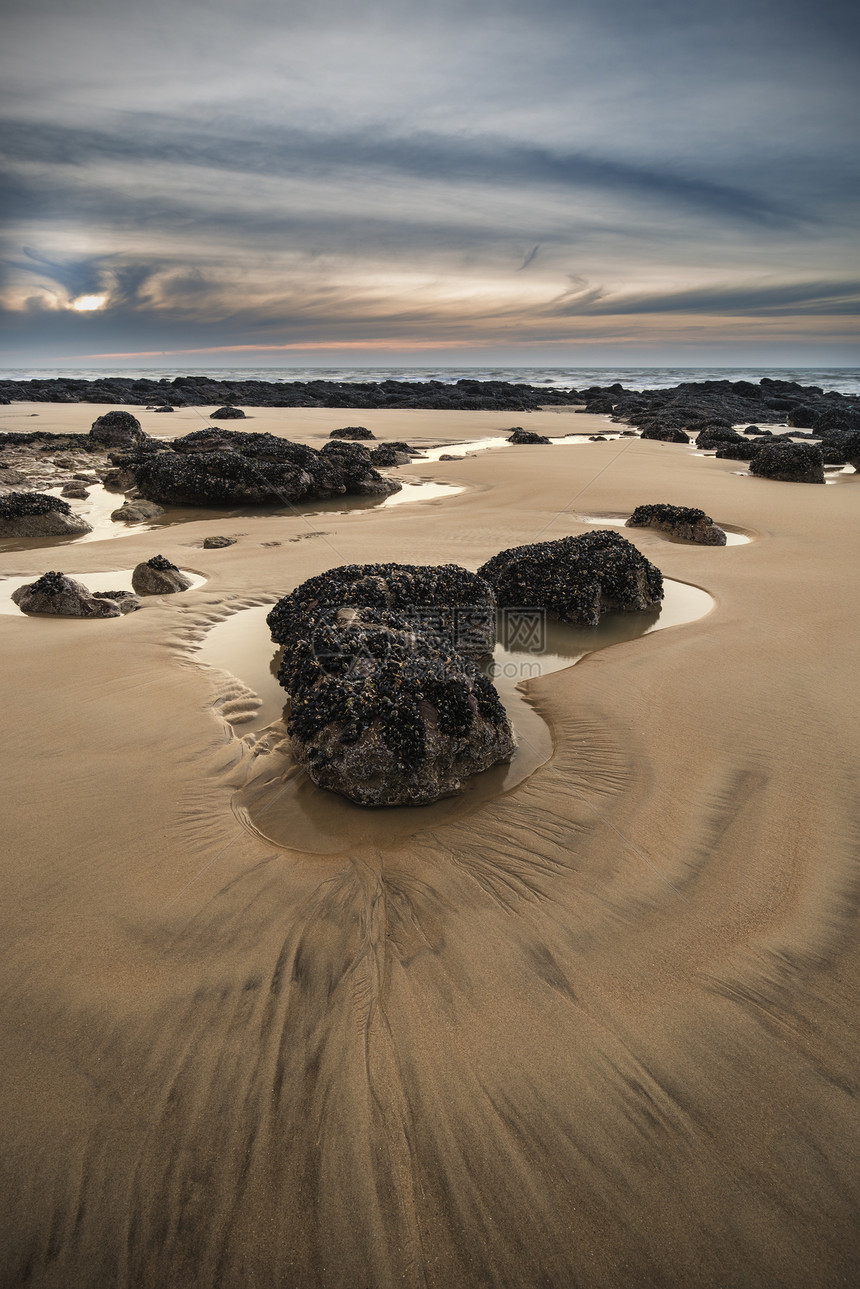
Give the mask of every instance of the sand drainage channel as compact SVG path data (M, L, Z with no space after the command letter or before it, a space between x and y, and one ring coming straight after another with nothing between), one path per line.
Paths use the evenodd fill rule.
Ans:
M659 611L606 613L597 628L581 628L550 621L522 642L522 619L499 613L499 642L485 668L500 695L520 740L513 761L472 777L462 795L427 806L369 810L314 786L294 760L282 736L272 755L259 757L260 771L233 797L234 812L254 831L281 846L333 854L357 838L379 843L443 822L516 786L548 760L553 750L550 729L530 700L523 684L574 665L590 653L670 627L682 625L704 617L716 603L706 590L664 577L664 599ZM282 718L287 697L276 680L282 652L272 644L265 620L271 605L241 610L213 627L195 653L195 660L232 675L259 698L257 710L232 722L238 735L258 734Z

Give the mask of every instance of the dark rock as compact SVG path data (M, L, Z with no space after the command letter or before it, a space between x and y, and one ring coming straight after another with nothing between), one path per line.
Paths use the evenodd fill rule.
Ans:
M10 492L0 497L0 538L78 535L92 531L88 522L73 513L67 501L40 492Z
M142 429L140 423L133 414L120 410L113 410L94 420L88 436L96 442L110 447L130 446L148 437Z
M806 405L800 404L791 408L786 417L786 421L789 426L804 429L811 429L817 416L814 407Z
M683 429L666 426L652 426L642 431L640 438L647 440L653 440L672 443L681 443L686 444L690 442L689 436Z
M376 436L371 431L364 427L359 427L345 427L331 432L329 437L332 439L355 440L374 440Z
M649 527L667 532L678 538L698 544L722 546L726 544L726 534L705 512L698 508L680 507L667 504L658 503L642 505L636 508L627 521L626 526L637 528Z
M700 450L713 450L725 444L744 444L744 438L730 427L717 427L706 428L699 432L695 441L695 446Z
M368 456L374 466L397 466L411 463L411 451L407 445L398 443L384 443L373 449Z
M462 455L446 454L441 454L439 458L440 462L445 461L460 461L465 459Z
M860 474L860 430L845 432L822 442L821 449L824 454L825 462L829 464L843 464L835 458L840 456Z
M593 435L589 437L589 441L598 442L604 442L609 441L606 436L602 435Z
M192 581L173 564L161 555L157 555L137 565L132 574L132 586L137 595L156 595L177 593L189 589L192 585Z
M823 458L820 448L807 444L795 444L780 442L765 445L757 452L750 464L750 473L756 476L773 480L824 484Z
M242 409L234 406L224 406L217 409L210 414L210 419L244 419L246 414Z
M203 544L203 549L221 549L236 544L237 539L224 536L212 536L204 539Z
M90 494L86 486L79 482L69 482L62 487L61 494L64 497L81 500L86 500Z
M121 610L116 601L93 596L85 585L57 571L51 571L44 574L35 582L18 588L12 594L11 599L25 614L48 615L87 618L107 618L120 616Z
M344 566L312 579L277 603L267 618L275 642L285 645L279 680L291 697L289 732L294 753L313 781L362 805L420 805L460 791L468 777L512 757L516 740L498 694L469 655L491 651L495 636L495 606L491 590L481 578L455 566L429 567L386 564Z
M160 505L142 498L136 498L125 501L123 505L111 513L111 519L116 522L138 523L153 519L165 513Z
M175 410L173 406L169 405L161 405L163 406L158 406L147 409L157 413L163 414L168 413L173 413Z
M810 427L816 434L825 435L833 431L860 431L860 411L849 405L844 407L837 406L823 409L816 414Z
M662 573L628 541L616 532L597 530L583 535L513 548L500 552L477 571L494 587L499 606L544 610L559 620L595 627L604 611L642 611L657 608L663 597Z
M513 444L527 445L550 444L550 438L522 428L517 426L508 437L507 442Z
M749 461L760 451L762 443L748 440L737 442L726 442L717 444L716 458L734 460Z

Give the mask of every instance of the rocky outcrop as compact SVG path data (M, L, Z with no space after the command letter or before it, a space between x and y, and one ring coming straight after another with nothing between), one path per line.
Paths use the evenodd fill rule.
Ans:
M89 433L90 438L100 444L111 447L131 446L148 438L136 417L127 411L115 410L102 415L94 421Z
M750 474L772 480L818 484L824 484L823 456L820 449L815 445L779 442L763 445L750 462Z
M73 514L68 502L50 495L37 492L10 492L0 497L0 538L15 537L76 536L92 531L91 526L81 517Z
M388 564L342 566L305 583L276 604L267 618L274 641L285 646L279 679L292 700L288 728L294 753L313 781L364 806L424 805L461 791L468 777L512 757L516 744L512 728L495 689L472 659L492 649L495 638L495 606L491 589L476 575L452 565L434 567Z
M192 581L173 564L161 555L157 555L137 565L132 572L132 587L138 595L154 595L171 594L187 590L193 585Z
M520 427L515 427L507 440L508 443L526 445L551 444L550 438L531 431L528 431Z
M34 582L16 589L11 596L14 603L26 614L76 617L81 618L102 618L119 617L123 611L117 601L103 593L94 596L85 585L59 571L49 571ZM138 602L133 607L140 607Z
M228 419L244 419L246 414L241 408L229 405L221 407L210 413L210 419L217 419L221 420Z
M625 525L634 528L652 528L669 533L676 538L698 544L721 546L726 544L726 534L705 512L698 508L682 507L660 503L643 505L636 508Z
M494 588L499 606L523 609L541 609L559 620L587 626L596 626L603 611L643 611L658 608L663 596L662 573L619 533L597 530L583 535L513 548L500 552L477 571Z
M643 430L640 437L646 440L654 440L664 442L686 444L690 442L689 436L683 429L666 425L654 425Z
M288 505L297 502L346 494L385 496L402 488L399 481L381 476L371 464L368 450L360 444L331 441L321 451L269 434L257 434L213 428L194 432L174 442L172 451L127 455L126 462L142 497L162 504L218 507L248 505Z
M339 439L356 441L361 440L361 441L374 440L375 436L370 430L364 427L356 426L333 430L330 434L330 439Z

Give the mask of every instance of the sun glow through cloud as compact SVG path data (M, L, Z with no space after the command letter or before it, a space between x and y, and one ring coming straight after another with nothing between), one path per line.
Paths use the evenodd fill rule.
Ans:
M99 310L103 308L107 301L107 296L103 294L91 294L80 296L73 300L70 305L71 309L78 312L90 312Z

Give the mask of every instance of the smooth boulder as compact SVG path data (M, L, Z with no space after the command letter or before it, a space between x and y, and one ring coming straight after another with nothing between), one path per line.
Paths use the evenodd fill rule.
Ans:
M138 595L154 595L171 594L187 590L193 585L192 581L173 564L161 555L157 555L137 565L132 574L132 587Z
M25 614L88 618L106 618L119 617L122 611L116 601L102 596L94 596L85 585L59 571L48 571L34 582L18 588L11 595L13 601Z

